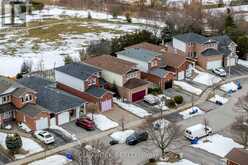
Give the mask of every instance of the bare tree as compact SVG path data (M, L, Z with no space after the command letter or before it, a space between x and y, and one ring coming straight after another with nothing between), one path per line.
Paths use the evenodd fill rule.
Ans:
M87 106L87 110L86 108L87 112L87 113L91 113L92 115L92 120L94 120L94 113L96 113L98 109L97 105L94 103L89 103Z
M166 157L167 151L168 153L167 149L171 144L177 140L180 135L180 127L174 123L167 122L165 121L168 121L161 117L157 118L149 117L151 118L147 118L145 124L144 123L144 128L147 132L153 144L157 146L161 151L162 155L162 158L165 159ZM156 122L159 122L159 127L158 129L155 125Z
M120 120L122 131L126 130L125 129L125 124L126 120L125 116L122 116Z
M105 145L105 144L99 141L94 141L89 144L88 145L84 144L81 145L77 156L77 161L79 165L121 165L121 164L120 160L116 157L114 153L111 149L109 145Z

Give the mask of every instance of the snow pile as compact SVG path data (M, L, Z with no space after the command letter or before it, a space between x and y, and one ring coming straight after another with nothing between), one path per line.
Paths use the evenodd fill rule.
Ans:
M184 90L188 92L193 93L197 95L200 95L202 92L202 90L191 85L185 82L181 81L174 81L174 85L176 85L180 87Z
M159 105L155 105L154 107L163 111L166 111L170 109L165 105L161 104Z
M233 91L233 92L238 90L238 86L233 82L232 82L225 84L220 87L220 89L226 92Z
M243 66L248 67L248 61L246 60L239 59L238 61L238 65L239 64Z
M33 162L28 164L29 165L64 165L68 163L68 161L66 157L62 155L54 155L47 157L43 159L39 160Z
M125 143L127 138L128 137L134 133L136 131L132 130L127 130L123 131L118 131L111 134L110 137L119 142L120 143Z
M132 113L137 116L141 118L145 118L144 117L152 115L153 114L149 113L145 110L139 107L132 104L122 102L122 101L115 99L114 98L114 102L122 108L126 110L131 113Z
M223 104L227 103L228 101L228 99L224 97L217 95L216 95L208 100L210 100L210 101L214 103L219 102Z
M204 85L211 86L215 84L220 82L221 80L222 79L206 72L202 72L195 69L194 68L194 73L195 71L198 75L192 80L199 83L200 83Z
M181 112L178 113L183 116L183 119L187 119L192 117L205 114L204 112L197 107L193 106L195 107L191 107L191 108Z
M74 134L69 133L69 132L61 127L60 127L56 125L52 126L51 125L50 129L54 129L59 131L65 135L67 137L73 140L77 140L76 135Z
M26 157L35 153L36 153L40 152L44 150L40 145L31 139L23 137L21 137L22 141L23 144L22 149L28 152L29 153L23 154L15 154L15 158L18 159L22 159ZM7 136L7 134L5 133L0 132L0 143L4 149L7 149L7 147L5 143L5 140Z
M199 165L197 164L196 164L186 159L183 159L177 162L172 163L168 162L158 162L154 165Z
M88 116L88 117L94 121L94 122L96 126L99 130L104 131L117 127L118 127L119 124L111 120L105 116L101 114L93 114L93 119L92 119L92 115L91 113L86 115Z
M235 142L230 138L228 138L218 134L217 134L203 138L198 141L198 144L192 145L194 147L202 149L219 156L222 157L223 157L228 153L234 148L242 148L243 146ZM203 142L207 139L210 142Z

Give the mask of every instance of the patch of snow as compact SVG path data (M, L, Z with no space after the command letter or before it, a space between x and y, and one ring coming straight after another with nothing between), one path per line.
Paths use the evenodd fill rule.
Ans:
M36 153L40 152L44 150L40 145L31 139L25 137L21 137L22 141L22 149L28 152L27 154L15 154L15 158L18 159L22 159L26 157L35 153ZM7 147L5 143L5 140L7 136L7 134L5 133L0 132L0 143L4 149L7 149Z
M59 131L65 135L67 137L72 139L73 140L77 140L76 135L74 134L72 134L63 128L56 125L52 126L51 125L50 129L54 129Z
M233 82L232 82L225 84L220 87L220 89L226 92L229 92L230 90L233 91L237 91L238 90L238 86Z
M195 69L194 70L198 75L192 80L194 81L204 85L211 86L215 84L220 82L221 80L221 78L217 77L216 76L206 72L202 72Z
M134 133L136 132L133 130L126 130L124 131L118 131L111 134L110 137L119 142L120 143L125 143L127 138L128 137Z
M65 156L61 155L54 155L47 157L43 159L39 160L33 162L28 164L29 165L64 165L68 163L69 161Z
M206 113L201 110L200 109L200 108L193 106L195 107L192 107L184 111L178 113L183 116L183 119L187 119L192 117L205 114Z
M248 60L244 60L240 59L238 60L238 64L239 64L243 66L248 67Z
M156 165L199 165L197 164L196 164L186 159L183 159L177 162L169 163L171 162L157 162Z
M217 95L216 95L208 100L212 101L210 102L216 103L217 101L223 104L227 103L228 101L228 99L224 97Z
M167 120L163 119L159 119L153 122L154 127L158 127L155 125L159 125L159 128L162 128L169 127L167 126L171 123Z
M142 118L152 115L152 114L147 112L147 111L140 107L134 105L130 103L125 103L120 100L117 100L116 98L112 99L114 100L114 102L122 108L126 110L131 113L132 113L137 116L141 118Z
M4 127L4 128L9 130L12 129L12 126L9 124Z
M92 118L92 114L90 113L86 115L90 118L90 119L94 120L95 123L97 128L102 131L105 131L113 128L118 127L119 124L111 120L105 116L101 114L93 114L93 119Z
M186 82L180 81L174 81L174 85L176 85L180 87L184 90L191 93L198 95L200 95L202 92L202 90L191 85Z
M219 156L222 157L223 157L227 154L234 148L243 148L243 146L237 143L230 138L228 138L218 134L217 134L203 138L198 141L198 144L192 145L193 147L202 149ZM208 141L209 142L205 142L206 138Z

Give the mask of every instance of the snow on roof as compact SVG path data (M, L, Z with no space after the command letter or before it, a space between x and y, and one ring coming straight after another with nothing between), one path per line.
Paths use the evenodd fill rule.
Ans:
M205 127L203 124L197 124L192 126L187 128L187 130L190 130L192 132L196 131Z

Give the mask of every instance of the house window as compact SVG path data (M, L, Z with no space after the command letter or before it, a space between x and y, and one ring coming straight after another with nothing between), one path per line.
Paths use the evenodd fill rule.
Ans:
M151 67L154 67L158 65L158 64L157 60L154 60L153 62L152 60Z
M24 102L24 98L23 97L21 98L22 102Z
M3 98L2 96L3 99L4 104L7 100L5 95Z
M137 72L131 72L133 73L129 73L127 76L127 78L128 80L133 78L137 77Z

